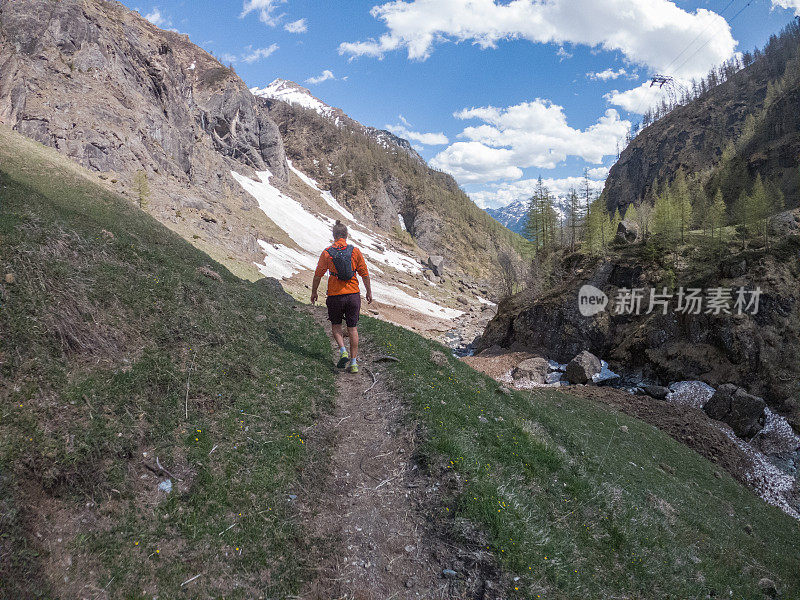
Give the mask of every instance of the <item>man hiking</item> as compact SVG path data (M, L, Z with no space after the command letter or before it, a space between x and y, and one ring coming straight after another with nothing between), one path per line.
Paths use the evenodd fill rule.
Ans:
M334 244L322 252L314 276L311 294L311 304L318 300L318 289L322 276L327 272L331 273L328 280L326 305L328 310L328 317L332 325L332 335L339 348L338 368L346 368L349 373L358 373L357 357L359 340L357 326L360 314L361 299L357 274L363 279L367 302L372 303L371 284L367 267L362 254L358 248L347 244L348 228L338 220L333 227ZM347 324L350 341L350 355L344 344L342 325L343 317Z

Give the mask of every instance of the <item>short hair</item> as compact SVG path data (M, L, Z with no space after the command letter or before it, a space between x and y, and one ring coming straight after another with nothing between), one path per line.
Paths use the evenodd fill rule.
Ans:
M332 229L334 239L347 238L348 234L348 230L347 226L342 223L338 220L337 220Z

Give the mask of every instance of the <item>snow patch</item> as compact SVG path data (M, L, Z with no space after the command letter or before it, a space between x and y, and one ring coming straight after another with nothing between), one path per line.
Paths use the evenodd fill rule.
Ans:
M404 219L402 215L398 213L398 215L399 225L402 231L407 231L407 228Z
M307 185L319 193L323 200L332 208L338 212L347 219L356 223L356 218L349 211L339 204L329 191L325 191L321 190L317 182L294 167L291 161L287 159L288 165L292 172L296 175Z
M317 262L317 258L310 253L299 251L281 244L272 244L261 240L257 241L266 255L263 264L256 263L261 273L267 277L274 277L280 279L285 279L290 277L294 274L307 269L315 269Z
M683 381L673 383L669 385L670 392L666 398L669 401L678 404L688 405L700 409L713 396L715 389L704 382L698 381Z
M263 264L257 265L263 275L284 279L303 270L312 270L316 267L318 255L331 243L331 228L333 219L311 213L302 204L286 195L269 183L272 174L268 171L257 172L261 181L256 181L232 171L231 175L241 186L257 200L261 210L299 246L300 251L281 244L258 241L266 256ZM409 273L420 273L421 269L417 261L406 255L386 247L386 242L374 234L351 226L349 235L361 249L370 270L379 273L384 272L369 262L370 259ZM415 297L396 287L373 279L372 283L373 297L377 301L408 309L440 319L454 319L464 312L440 306L423 298Z

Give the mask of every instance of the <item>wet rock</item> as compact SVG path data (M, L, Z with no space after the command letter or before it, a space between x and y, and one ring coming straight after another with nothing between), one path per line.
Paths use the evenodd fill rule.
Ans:
M634 221L624 220L619 223L616 234L616 240L620 242L630 244L640 240L640 231L639 227Z
M516 381L524 381L541 384L545 384L548 371L548 360L536 357L522 361L512 372L512 378Z
M552 384L560 382L563 375L561 372L555 371L556 372L551 372L546 375L545 380L545 384Z
M449 579L455 579L457 576L457 572L451 569L444 569L442 572L443 577Z
M665 400L670 392L669 388L663 386L655 385L646 385L642 387L646 394L656 399Z
M588 351L584 350L569 362L566 369L566 377L569 382L573 384L584 384L591 381L593 376L600 373L602 367L600 359Z
M703 406L703 410L710 418L724 422L731 426L737 436L749 440L763 428L765 421L765 410L766 404L763 399L749 394L743 389L731 384L722 384L714 394Z
M610 369L605 361L601 361L601 371L591 377L592 383L599 385L610 385L620 379L620 375L610 370Z

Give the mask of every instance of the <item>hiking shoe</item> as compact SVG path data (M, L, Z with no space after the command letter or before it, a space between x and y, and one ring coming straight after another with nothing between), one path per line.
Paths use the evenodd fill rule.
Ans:
M347 367L347 372L355 374L359 372L359 371L357 363L356 363L355 360L351 361Z
M337 367L341 369L346 367L348 363L349 359L349 355L346 349L340 349L340 355L339 359L337 363Z

